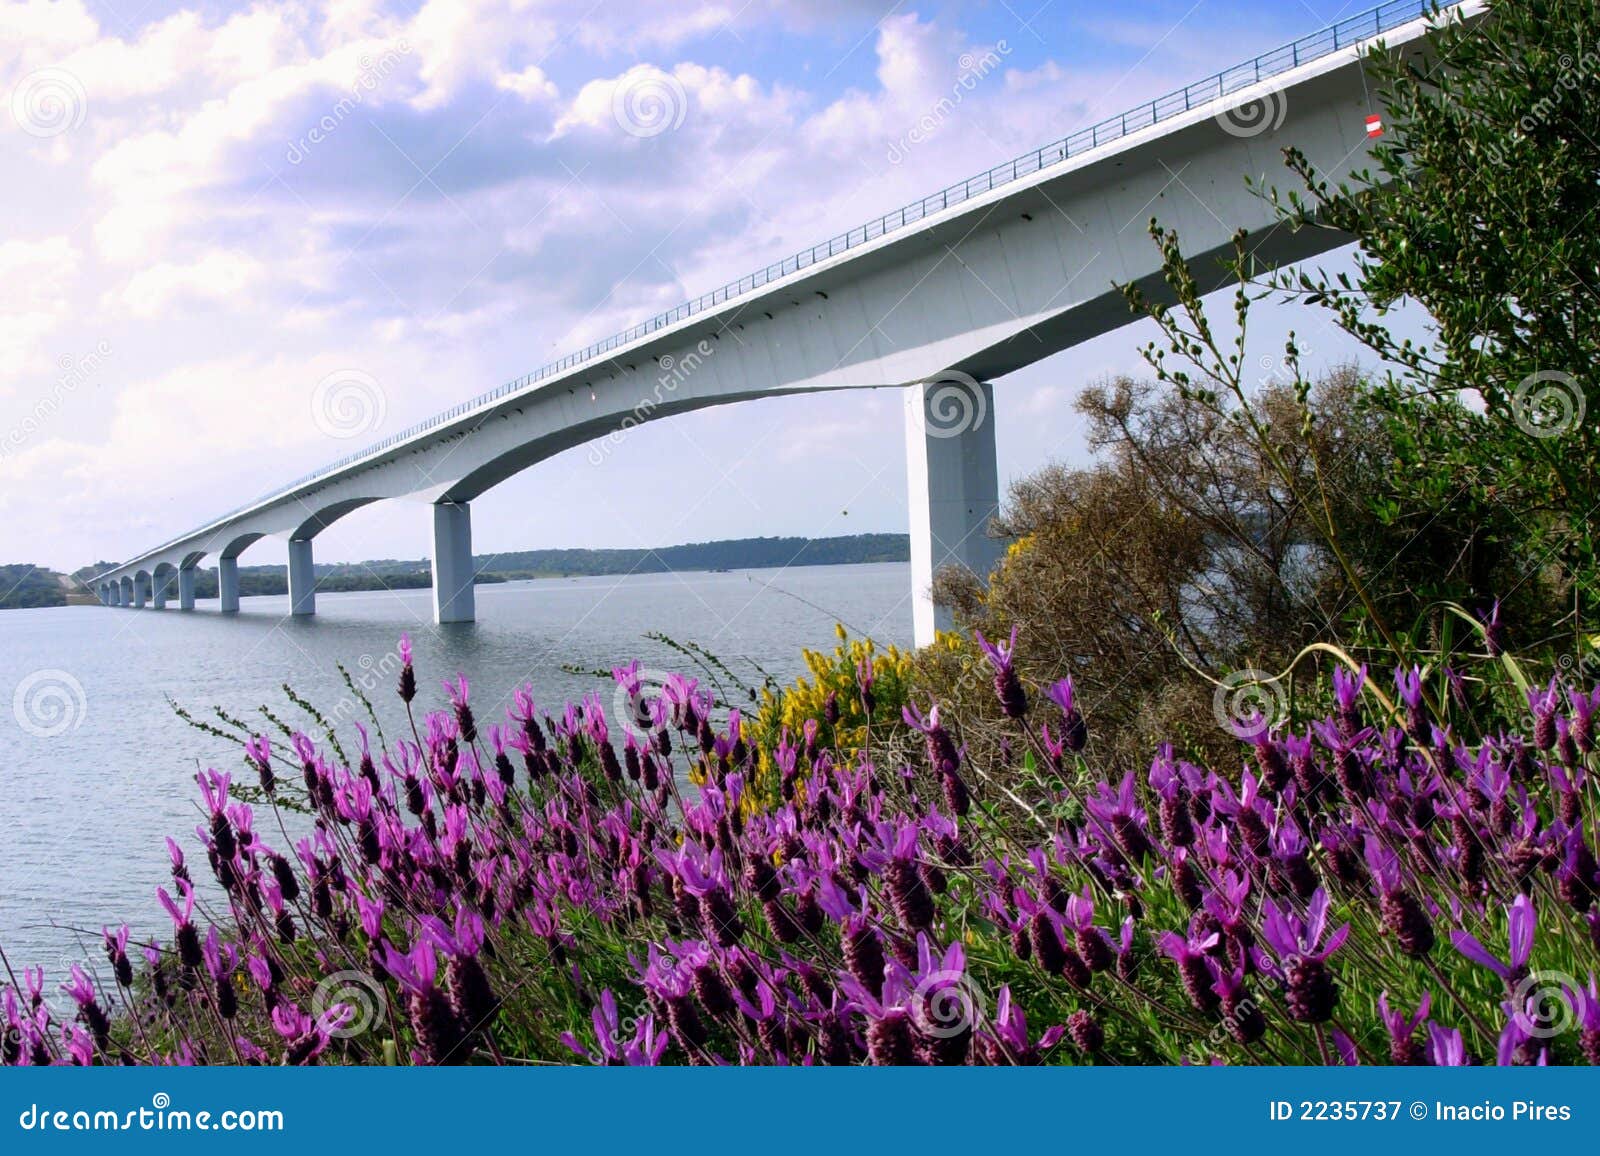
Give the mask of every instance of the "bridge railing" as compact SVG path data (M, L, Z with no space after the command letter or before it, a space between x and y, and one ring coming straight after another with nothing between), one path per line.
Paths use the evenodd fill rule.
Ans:
M219 525L234 516L407 441L478 408L601 357L614 350L836 256L913 225L941 211L1112 142L1432 13L1435 0L1391 0L1096 124L953 185L711 291L468 400L264 494L216 518L208 526ZM149 552L155 554L183 540L181 536Z

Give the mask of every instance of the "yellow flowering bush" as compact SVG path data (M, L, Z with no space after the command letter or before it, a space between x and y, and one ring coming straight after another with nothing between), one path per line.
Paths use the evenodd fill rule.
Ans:
M900 711L908 700L912 660L911 653L892 646L881 648L871 638L852 638L842 625L835 626L839 642L830 653L805 649L802 656L810 673L781 690L764 689L752 729L761 753L758 781L749 785L748 797L761 806L778 800L779 776L769 753L786 730L792 743L803 745L807 721L815 721L818 746L853 756L867 744L870 728L904 726ZM870 684L871 712L869 717L862 684L864 674Z

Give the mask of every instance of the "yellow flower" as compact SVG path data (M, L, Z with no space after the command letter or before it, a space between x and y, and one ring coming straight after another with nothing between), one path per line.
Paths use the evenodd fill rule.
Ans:
M881 651L871 639L852 639L842 625L835 626L839 644L829 653L806 649L801 656L809 676L800 676L792 686L776 691L764 689L752 731L760 747L757 780L746 794L755 806L774 806L779 796L778 775L770 753L785 730L793 743L802 741L807 720L816 720L822 745L838 748L842 756L853 758L866 742L868 724L893 725L899 718L911 672L912 655L893 646ZM874 708L872 720L865 716L857 670L870 661L872 671ZM840 720L830 734L826 718L829 694L833 694Z

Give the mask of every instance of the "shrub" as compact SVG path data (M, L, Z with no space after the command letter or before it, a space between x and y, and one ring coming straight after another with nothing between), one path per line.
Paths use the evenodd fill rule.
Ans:
M874 716L851 751L783 733L769 749L732 714L716 725L708 693L682 676L647 692L634 665L615 673L635 709L608 720L598 695L543 717L525 689L497 724L476 719L465 680L448 683L449 705L415 718L417 677L403 643L404 740L361 729L348 762L297 733L286 744L250 735L242 764L261 805L237 799L230 773L200 774L202 855L173 844L173 880L159 895L172 921L171 938L135 947L124 928L106 933L109 980L76 967L63 985L76 1022L57 1017L39 971L3 994L8 1062L485 1063L583 1059L597 1063L1431 1063L1600 1061L1593 789L1587 780L1599 694L1554 682L1529 693L1530 735L1461 742L1471 720L1450 700L1437 715L1411 670L1387 693L1360 671L1342 671L1327 714L1293 729L1239 714L1246 770L1202 767L1159 749L1147 773L1100 777L1084 758L1086 731L1069 685L1024 685L1005 641L981 643L1007 744L1035 787L1024 793L963 750L961 723L926 701L906 705L898 725ZM790 788L774 806L750 805L748 788L765 758ZM1472 672L1494 695L1516 694L1514 661ZM310 835L288 847L293 802L313 814ZM854 648L816 664L826 683ZM821 734L821 719L793 716L799 732Z

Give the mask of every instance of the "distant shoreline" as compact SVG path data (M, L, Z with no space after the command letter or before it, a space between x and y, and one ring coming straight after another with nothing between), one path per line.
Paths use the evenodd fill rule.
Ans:
M529 550L475 556L475 584L488 585L515 581L662 573L706 573L909 561L908 534L869 533L816 539L793 537L745 538L653 548ZM317 564L317 593L425 589L433 583L428 560L377 559L358 563ZM0 566L0 576L11 573L15 600L0 595L0 609L82 604L95 605L98 601L82 583L115 564L99 561L68 575L25 564ZM240 597L286 595L287 577L282 564L239 567ZM217 598L216 569L200 568L195 575L195 598Z

